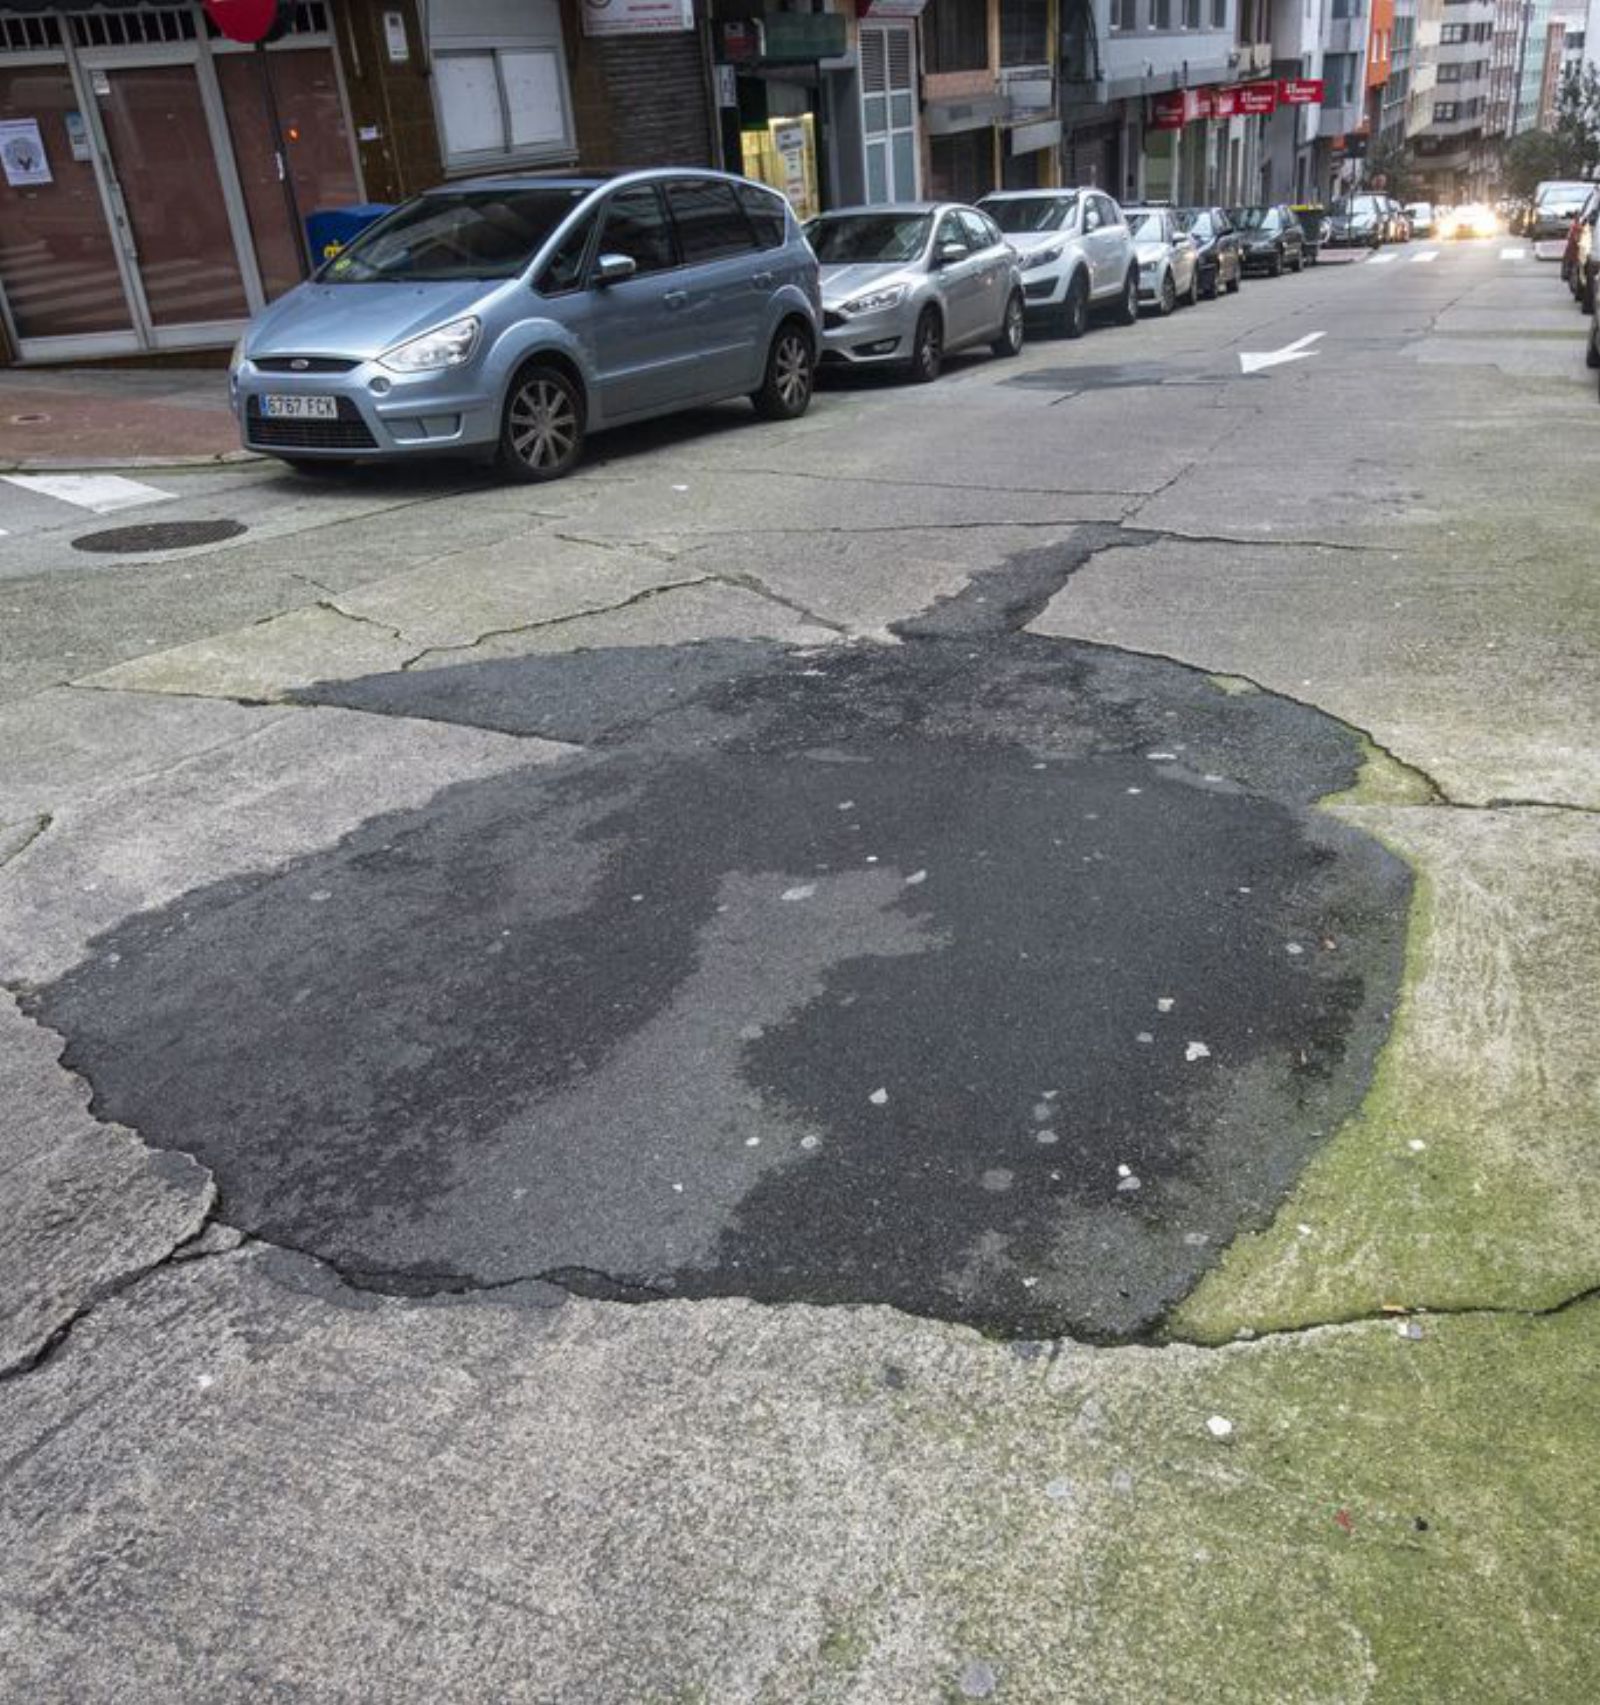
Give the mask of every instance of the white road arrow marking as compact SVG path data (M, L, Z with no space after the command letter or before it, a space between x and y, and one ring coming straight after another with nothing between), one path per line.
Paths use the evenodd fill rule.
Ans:
M1309 346L1323 337L1325 333L1319 331L1308 334L1282 349L1273 352L1253 353L1239 352L1238 358L1243 373L1247 375L1264 369L1306 358L1315 352Z
M1439 257L1440 251L1436 250L1425 250L1410 257L1413 264L1436 261Z

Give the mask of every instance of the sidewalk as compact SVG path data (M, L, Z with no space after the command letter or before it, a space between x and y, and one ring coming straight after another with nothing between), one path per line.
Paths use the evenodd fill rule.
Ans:
M200 464L242 458L237 428L228 406L226 373L219 367L197 368L0 369L0 471Z

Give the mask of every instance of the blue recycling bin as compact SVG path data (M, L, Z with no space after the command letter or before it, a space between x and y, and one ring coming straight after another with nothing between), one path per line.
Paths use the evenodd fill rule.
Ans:
M309 248L314 265L319 268L346 246L360 231L392 210L392 204L360 204L349 206L319 209L308 215L305 221Z

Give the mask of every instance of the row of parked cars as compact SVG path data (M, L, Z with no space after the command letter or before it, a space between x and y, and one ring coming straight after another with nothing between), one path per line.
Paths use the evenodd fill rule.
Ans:
M1098 308L1124 323L1238 289L1245 270L1298 271L1308 258L1304 231L1288 207L1124 208L1098 188L1000 192L974 205L914 203L830 211L801 228L785 199L761 184L712 171L678 170L510 176L447 184L398 206L251 323L230 364L230 385L244 444L310 473L360 462L452 455L491 457L510 478L555 479L577 464L589 432L745 395L765 419L794 420L808 409L819 365L895 369L916 382L937 379L948 353L987 344L999 357L1017 354L1031 324L1079 337Z
M1534 217L1543 219L1540 229L1552 233L1561 222L1556 213L1567 215L1565 232L1561 233L1561 278L1572 294L1580 312L1590 316L1589 335L1586 347L1586 363L1591 370L1600 370L1600 243L1597 239L1597 229L1600 225L1600 182L1573 181L1540 185L1534 201Z

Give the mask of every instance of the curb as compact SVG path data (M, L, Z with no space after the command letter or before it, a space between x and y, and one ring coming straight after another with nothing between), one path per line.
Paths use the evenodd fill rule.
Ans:
M120 469L138 469L142 470L216 468L252 465L272 459L261 454L240 449L232 451L185 457L133 456L111 457L44 457L0 462L0 474L40 472L106 471Z

